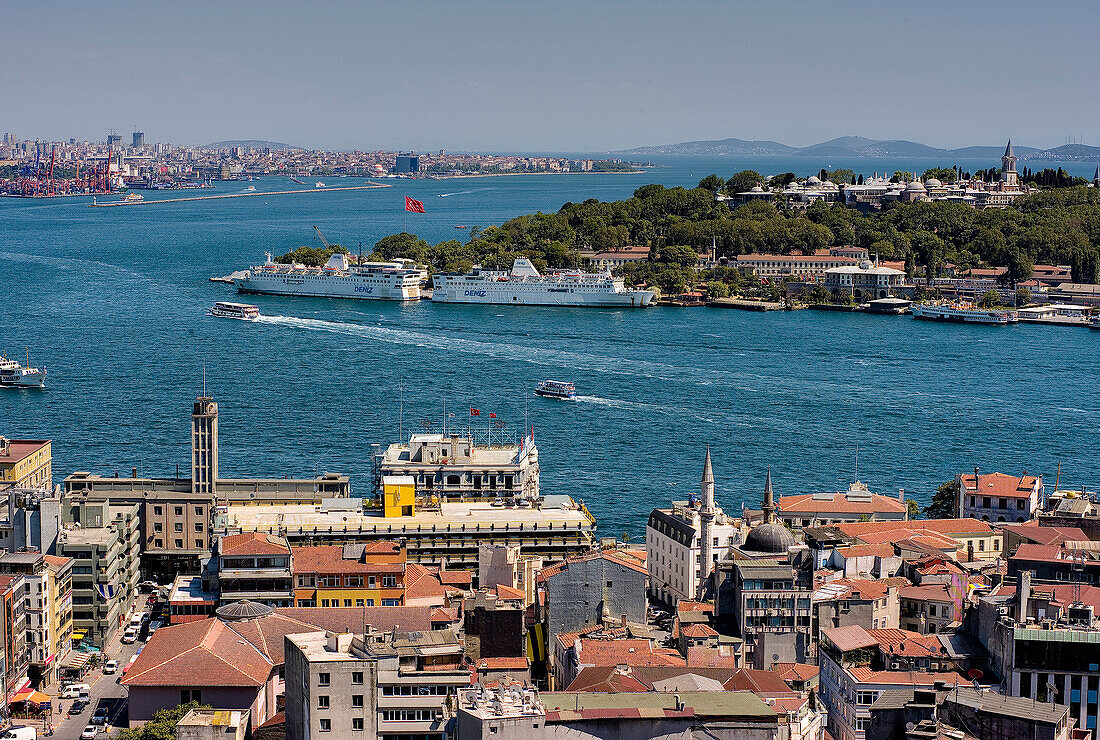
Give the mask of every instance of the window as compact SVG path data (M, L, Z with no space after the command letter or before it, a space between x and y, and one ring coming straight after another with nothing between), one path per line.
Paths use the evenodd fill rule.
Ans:
M203 523L201 522L196 522L194 525L195 531L199 533L202 533L204 529Z
M330 674L326 672L321 672L323 673L318 673L318 686L330 686Z
M344 607L351 607L352 605L352 600L350 599L344 599Z
M857 732L865 732L870 726L871 721L869 717L857 717L855 723L855 728Z
M201 689L182 689L180 693L181 697L180 704L186 704L193 701L196 702L201 703Z
M368 587L371 588L375 588L376 586L376 577L374 576L369 576L368 579Z
M162 523L158 522L154 523L154 532L161 532L163 531L163 527Z
M352 708L360 708L364 707L364 696L360 694L352 695Z
M183 516L183 507L181 506L176 506L174 510L176 516Z
M352 718L352 731L364 731L364 722L363 718Z
M174 531L177 532L182 532L183 530L183 526L182 522L176 522L174 525Z
M362 575L350 575L345 577L345 587L363 587L363 579Z
M203 549L204 545L203 540L200 539L196 539L195 542L196 549Z
M606 583L606 587L610 589L611 588L613 588L613 581L607 581Z
M154 515L157 516L161 516L163 512L162 507L158 505L159 506L154 506Z
M184 545L183 544L183 539L174 539L175 547L179 549L183 549Z
M329 695L318 695L318 709L329 709Z
M397 586L396 576L392 575L384 575L382 578L382 586L391 588Z
M203 507L199 506L195 506L195 515L200 517L203 516Z
M329 599L322 599L321 602L321 606L323 607L327 607L331 606L331 603Z
M362 599L356 599L356 607L361 607L365 606L365 601Z
M163 540L161 539L155 539L154 544L155 548L162 548L163 546Z
M1016 506L1017 510L1025 510L1026 508L1027 500L1022 498L1016 500Z
M879 695L879 691L857 691L856 702L858 705L867 706L873 704Z
M381 599L381 606L401 606L400 599Z
M982 503L983 508L991 508L991 498L989 497L983 497L983 505Z
M985 540L983 539L978 542L979 548L978 546L979 551L984 551L985 549Z
M357 685L363 685L363 672L352 672L352 684Z
M331 720L327 718L323 718L319 720L319 728L321 732L327 732L331 731Z

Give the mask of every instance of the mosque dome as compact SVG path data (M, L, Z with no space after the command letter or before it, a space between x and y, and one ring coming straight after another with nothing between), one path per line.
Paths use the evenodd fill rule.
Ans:
M786 553L789 547L795 545L795 539L792 533L782 524L772 522L762 524L752 529L748 535L743 546L744 550L770 554L779 554Z
M227 621L243 621L258 618L272 614L274 610L266 605L246 599L228 604L216 609L215 614L221 619Z
M818 185L822 182L817 176L813 175L806 180L806 184L813 185Z
M763 188L759 185L754 185L750 190L750 192L759 193L764 192Z
M925 183L925 187L942 187L942 182L935 178L929 178Z
M916 192L923 191L926 189L923 183L922 184L918 179L910 183L905 189L911 192L918 191Z

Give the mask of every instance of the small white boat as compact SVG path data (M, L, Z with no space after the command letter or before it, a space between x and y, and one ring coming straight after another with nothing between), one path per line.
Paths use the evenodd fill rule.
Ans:
M564 382L548 380L540 381L535 391L537 395L550 398L555 398L563 400L574 400L576 396L575 385L571 382Z
M219 301L214 304L209 313L209 315L218 317L245 320L254 320L258 318L260 314L258 307L254 305L240 303Z
M246 192L255 192L256 190L255 186L251 185L246 188Z
M144 198L140 193L132 192L127 193L122 200L122 202L139 202L144 200Z
M315 183L315 188L319 188L318 189L326 187L325 183L320 181L319 181Z
M47 371L43 368L37 368L29 367L29 351L28 353L28 367L23 367L20 363L0 355L0 387L35 388L44 388Z

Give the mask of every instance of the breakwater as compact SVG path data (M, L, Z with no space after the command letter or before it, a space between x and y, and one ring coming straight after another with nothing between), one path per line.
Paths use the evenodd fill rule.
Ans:
M106 203L93 202L89 207L139 206L170 203L230 199L263 196L349 191L358 191L392 187L385 184L373 183L369 185L358 186L317 188L276 191L260 191L240 193L189 197L146 200L117 201Z

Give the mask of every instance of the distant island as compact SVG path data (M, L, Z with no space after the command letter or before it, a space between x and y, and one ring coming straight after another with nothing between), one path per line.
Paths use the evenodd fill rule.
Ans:
M735 138L695 141L622 150L614 153L626 155L716 155L764 157L793 156L871 158L923 158L994 159L1000 156L1002 146L972 146L955 149L938 148L907 140L875 140L857 136L845 136L805 147L795 147L771 140L744 140ZM1100 148L1081 144L1069 144L1050 149L1015 146L1017 157L1027 160L1045 159L1056 160L1100 160Z

